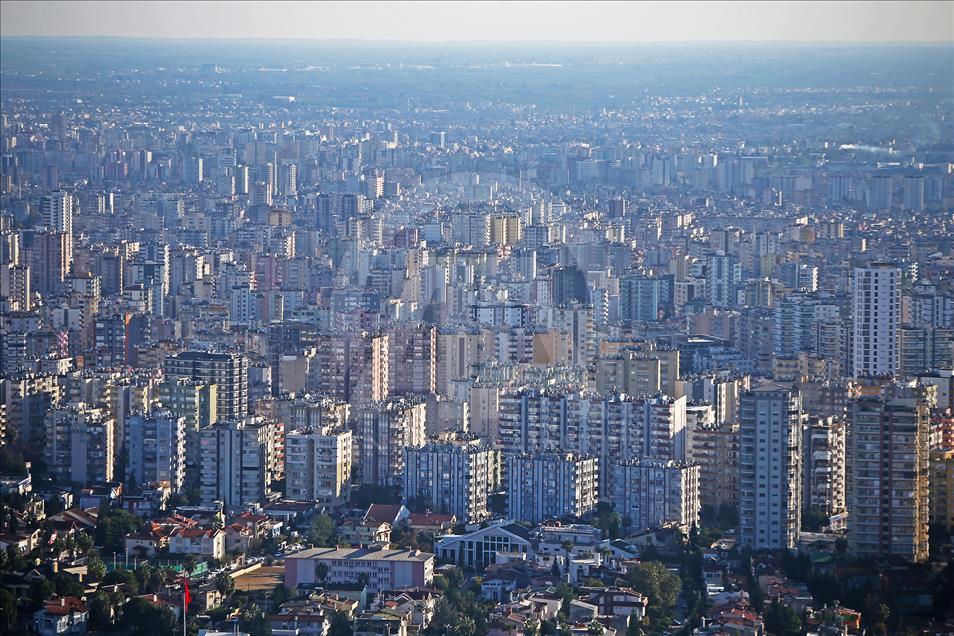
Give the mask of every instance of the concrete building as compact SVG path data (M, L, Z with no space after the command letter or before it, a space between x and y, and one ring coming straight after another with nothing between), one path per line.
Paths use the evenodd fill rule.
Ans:
M152 411L148 414L138 413L126 418L125 423L126 479L140 485L153 482L168 482L172 493L181 492L185 482L186 430L185 418L169 412Z
M739 487L739 442L740 436L738 423L703 427L689 428L687 462L699 465L699 491L700 505L716 508L724 505L734 507L738 505Z
M115 459L115 427L113 419L105 408L81 402L72 402L67 405L50 410L46 417L46 442L43 455L52 477L58 481L88 486L112 482Z
M792 549L796 544L800 528L801 508L801 435L802 431L801 400L797 390L770 383L744 393L741 397L739 472L739 539L742 545L755 549Z
M241 419L220 421L200 431L201 464L200 475L200 495L203 506L221 500L228 510L241 510L251 503L264 503L272 497L270 486L276 475L277 455L275 441L274 424L260 417L246 417Z
M347 505L350 499L353 442L351 432L331 426L318 428L298 430L287 433L285 443L285 461L286 497L293 500L314 501L329 509L335 510Z
M874 395L858 397L849 404L849 472L848 531L849 551L857 555L902 557L914 562L925 561L928 556L928 533L930 497L929 478L929 408L924 388L917 385L886 384Z
M388 352L388 393L392 396L417 396L436 392L437 346L437 335L435 327L422 323L399 323L388 327L384 331L387 340Z
M599 485L599 462L595 456L583 456L566 452L536 452L506 456L506 479L508 498L508 514L509 518L536 524L549 519L561 519L565 517L580 517L594 510L598 501Z
M950 449L932 451L930 455L930 523L938 524L950 530L954 527L954 450Z
M397 486L403 483L405 447L420 447L426 442L426 405L422 402L417 404L403 397L381 402L374 402L365 406L356 406L351 413L350 425L353 432L355 479L358 483L391 486Z
M685 528L698 525L700 508L699 487L700 469L698 465L658 459L646 458L616 463L612 466L613 475L610 498L615 510L623 519L623 525L633 530L639 530L657 527L664 524L677 524Z
M410 508L426 508L438 513L455 515L460 522L467 523L481 521L490 516L487 506L489 495L496 491L500 480L500 453L478 439L450 439L430 441L422 447L405 447L404 454L403 494Z
M284 586L296 591L301 584L354 584L366 576L368 591L374 593L390 589L428 586L433 582L434 554L413 550L393 550L379 545L360 548L311 548L286 556ZM322 581L317 578L318 565L327 566L327 573Z
M517 455L538 450L556 450L598 457L600 475L607 475L608 479L600 481L600 495L606 496L612 479L610 467L614 462L647 456L661 459L686 460L686 398L650 397L633 397L622 394L601 394L544 390L537 387L503 391L500 397L500 437L503 453Z
M901 271L897 266L886 263L873 263L865 267L854 267L851 283L852 297L852 321L851 372L853 377L873 376L898 373L900 361L900 326L901 304L900 287Z
M217 384L217 397L216 401L217 419L238 419L248 414L248 360L244 355L231 353L216 353L197 351L187 351L166 358L164 362L164 372L167 378L171 380L183 378L195 380L205 384Z
M808 418L803 433L803 472L802 477L804 506L813 508L830 517L846 511L846 427L844 422L831 417L825 418Z
M529 530L524 526L509 520L501 520L478 526L470 526L464 534L448 534L437 538L434 549L438 557L444 561L462 566L481 569L485 566L496 562L497 554L514 555L522 559L532 556L534 551Z

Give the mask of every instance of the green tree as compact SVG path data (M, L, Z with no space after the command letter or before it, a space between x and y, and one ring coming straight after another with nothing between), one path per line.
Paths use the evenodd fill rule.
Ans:
M234 590L234 581L228 572L219 572L215 578L215 588L224 596L229 596Z
M99 591L88 601L89 615L89 629L97 631L105 631L111 628L113 624L113 604L109 594L104 591Z
M660 630L668 626L673 620L675 607L681 588L681 582L678 576L669 570L662 564L658 562L641 562L629 568L626 578L628 584L634 589L646 595L649 601L647 613L654 630Z
M141 524L140 518L122 509L109 509L102 512L97 522L95 533L96 543L102 546L103 554L111 554L123 552L125 536L138 530Z
M282 604L283 604L289 600L290 596L288 589L283 584L279 583L273 588L272 595L272 611L277 613Z
M329 629L327 636L352 636L353 632L352 624L342 612L337 611L332 614Z
M249 611L243 615L239 622L240 624L240 630L247 632L251 636L271 636L272 632L271 625L267 618L257 605L252 605Z
M79 554L86 555L93 547L93 540L86 532L81 532L75 535L74 544L74 548Z
M335 526L334 522L328 514L321 514L316 517L313 522L309 534L309 541L314 545L318 547L330 547L333 545L332 540L335 530Z
M62 573L56 575L53 579L57 596L69 596L82 597L85 592L85 587L79 580L70 574Z
M56 587L53 581L48 578L43 580L33 581L30 586L28 595L34 608L39 608L45 600L53 597L56 593Z
M807 507L803 509L801 519L801 530L807 532L821 532L824 527L828 525L828 516L822 511L814 507Z
M318 581L323 583L328 575L329 569L328 564L321 562L319 562L316 567L316 577Z
M773 636L800 636L802 624L801 620L797 613L789 606L781 603L776 598L766 610L763 616L766 632Z
M105 574L100 582L101 586L123 584L129 587L132 595L138 594L140 588L140 584L134 572L119 568Z
M87 572L91 580L95 582L97 581L101 581L106 573L106 566L101 559L93 557L87 563Z
M175 614L168 607L158 606L143 598L132 598L122 606L122 616L119 624L124 631L139 636L166 636L175 632L177 625Z
M18 621L18 614L17 601L13 594L7 589L0 589L0 629L4 633L13 634Z

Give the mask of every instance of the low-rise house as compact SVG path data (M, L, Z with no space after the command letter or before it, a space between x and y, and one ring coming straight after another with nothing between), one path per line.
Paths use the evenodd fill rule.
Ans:
M248 526L237 523L232 523L224 528L226 539L226 550L229 552L235 551L244 552L248 551L255 537L253 531Z
M572 599L569 604L568 613L571 621L578 624L589 624L597 618L599 611L597 606L578 599Z
M632 617L639 621L644 618L648 604L648 597L630 588L622 587L608 587L606 588L582 588L582 597L588 602L597 606L601 616L619 616Z
M144 525L138 532L127 535L124 540L125 546L125 553L131 556L137 556L141 558L154 556L169 545L169 539L168 532L159 523L151 522Z
M22 553L26 553L31 551L38 545L42 532L38 529L28 529L20 532L0 534L0 549L5 551L11 547L18 549Z
M566 555L567 550L572 554L577 555L596 552L605 544L602 538L602 531L592 526L581 524L571 524L567 525L555 524L540 525L536 532L539 543L536 549L538 553Z
M355 546L365 546L375 543L389 543L391 539L391 533L392 527L390 523L367 520L346 519L337 527L337 532L340 543Z
M54 598L44 603L43 608L34 614L34 630L42 636L56 636L64 634L84 634L87 630L88 610L86 604L77 597L68 596Z
M763 636L765 632L765 627L761 617L746 604L731 604L715 606L710 608L703 619L703 626L694 630L694 635L702 635L730 633L739 636Z
M384 610L362 612L355 618L353 628L353 636L406 636L410 633L408 629L410 622L409 617L405 614Z
M832 606L827 605L817 610L810 608L805 611L805 623L809 633L840 634L846 634L853 635L862 633L860 612L841 606L836 600Z
M225 597L223 595L212 582L190 588L190 593L191 601L189 607L191 613L205 613L221 606Z
M330 624L329 613L315 600L309 599L290 601L282 604L277 613L268 615L268 621L271 626L273 636L324 636Z
M409 624L408 629L410 633L420 633L429 626L436 610L437 596L434 591L426 588L406 588L408 589L384 591L379 594L370 608L408 614L409 618Z
M254 538L261 539L276 537L280 533L282 526L282 522L264 514L257 514L250 511L246 511L237 515L230 520L229 525L236 524L240 524L245 526L252 531Z
M422 513L410 513L406 520L406 524L410 529L415 531L436 534L447 532L453 529L457 522L456 516L452 514L441 514L430 512Z
M65 536L69 536L78 531L92 532L96 526L98 518L98 513L96 509L88 510L76 507L49 516L46 523L48 527Z
M155 482L143 485L140 494L124 494L122 500L122 507L131 513L144 518L151 518L159 514L166 509L171 493L171 489L168 482Z
M399 504L372 504L368 509L364 516L364 520L368 522L388 522L392 527L400 523L408 518L410 514L409 510L403 505Z
M481 583L481 597L486 600L501 603L508 603L515 600L515 593L517 586L515 579L499 578L493 578L489 579L484 579Z
M193 554L209 558L224 559L226 550L225 533L220 529L213 528L209 529L203 528L176 528L169 536L169 553L174 554Z
M315 502L287 500L283 500L267 504L262 507L262 513L274 519L282 522L284 528L291 529L297 528L304 529L310 526L312 520L317 514L319 505Z

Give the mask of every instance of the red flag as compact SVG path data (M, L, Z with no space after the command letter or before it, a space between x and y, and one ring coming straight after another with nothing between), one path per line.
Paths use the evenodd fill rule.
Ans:
M188 584L188 578L184 576L183 581L183 602L185 607L188 607L191 602L191 597Z

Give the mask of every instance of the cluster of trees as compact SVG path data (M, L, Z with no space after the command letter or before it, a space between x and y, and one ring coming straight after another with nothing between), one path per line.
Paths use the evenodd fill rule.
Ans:
M458 568L446 576L435 576L434 585L444 593L438 602L432 622L425 631L425 636L476 636L487 632L487 620L490 608L488 604L479 600L474 589L463 589L463 575Z
M628 568L625 579L627 585L647 596L649 603L647 609L648 629L649 633L662 633L667 630L674 620L677 601L683 584L679 576L669 570L661 562L645 560Z

